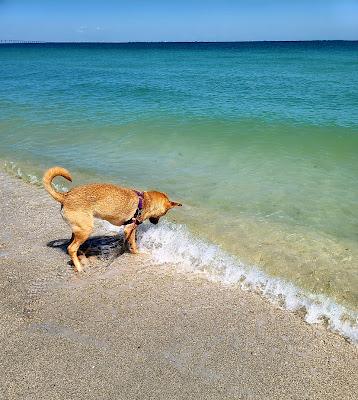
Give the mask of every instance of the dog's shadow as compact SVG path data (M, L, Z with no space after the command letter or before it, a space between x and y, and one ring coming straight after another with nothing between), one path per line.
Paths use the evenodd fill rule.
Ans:
M90 238L84 243L80 247L78 253L80 257L81 254L89 258L93 259L94 258L100 261L111 261L115 258L121 255L127 251L127 247L124 241L124 237L119 235L113 236L102 235L104 236L94 236ZM70 243L70 239L57 239L59 240L54 240L47 243L47 247L55 248L59 249L65 253L67 253L67 248Z

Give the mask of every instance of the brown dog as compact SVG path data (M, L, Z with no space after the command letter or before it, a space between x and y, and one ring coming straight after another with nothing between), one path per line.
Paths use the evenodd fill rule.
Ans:
M68 252L73 262L76 271L82 271L82 267L77 255L77 252L81 244L87 240L93 229L94 223L94 217L106 220L112 224L117 226L126 225L124 230L126 242L130 243L130 249L132 253L138 253L135 236L137 226L148 218L152 223L157 224L160 218L175 206L181 206L181 204L176 202L170 201L167 194L155 191L141 192L111 184L92 184L80 186L74 188L68 192L63 193L56 191L52 185L52 180L57 176L61 176L72 182L72 178L66 169L59 167L53 167L46 171L43 177L43 183L45 188L53 198L62 204L64 217L69 223L72 229L72 235L71 242L68 247Z

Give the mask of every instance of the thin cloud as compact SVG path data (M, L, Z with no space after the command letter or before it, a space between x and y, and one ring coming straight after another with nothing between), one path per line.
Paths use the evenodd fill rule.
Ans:
M80 26L77 30L78 33L83 33L87 31L87 26Z

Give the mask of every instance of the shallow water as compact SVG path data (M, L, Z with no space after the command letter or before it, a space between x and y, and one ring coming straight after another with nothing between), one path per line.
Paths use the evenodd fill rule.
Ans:
M35 182L44 169L55 164L64 166L72 172L75 184L92 181L110 181L142 189L154 188L168 192L173 199L185 203L185 208L171 213L170 219L187 226L193 235L218 245L229 255L249 265L256 265L267 274L284 279L313 294L322 294L352 309L358 309L357 241L358 237L358 73L358 42L310 42L294 43L76 45L1 45L0 50L0 158L7 160L7 169ZM168 236L172 234L173 227L167 227Z

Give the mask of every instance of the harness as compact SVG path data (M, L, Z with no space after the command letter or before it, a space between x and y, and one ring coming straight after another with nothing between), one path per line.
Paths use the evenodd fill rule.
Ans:
M143 221L138 220L141 216L143 207L144 197L144 192L140 192L136 190L132 190L137 194L138 198L138 206L133 217L125 222L124 223L123 225L126 225L134 223L136 225L140 225Z

